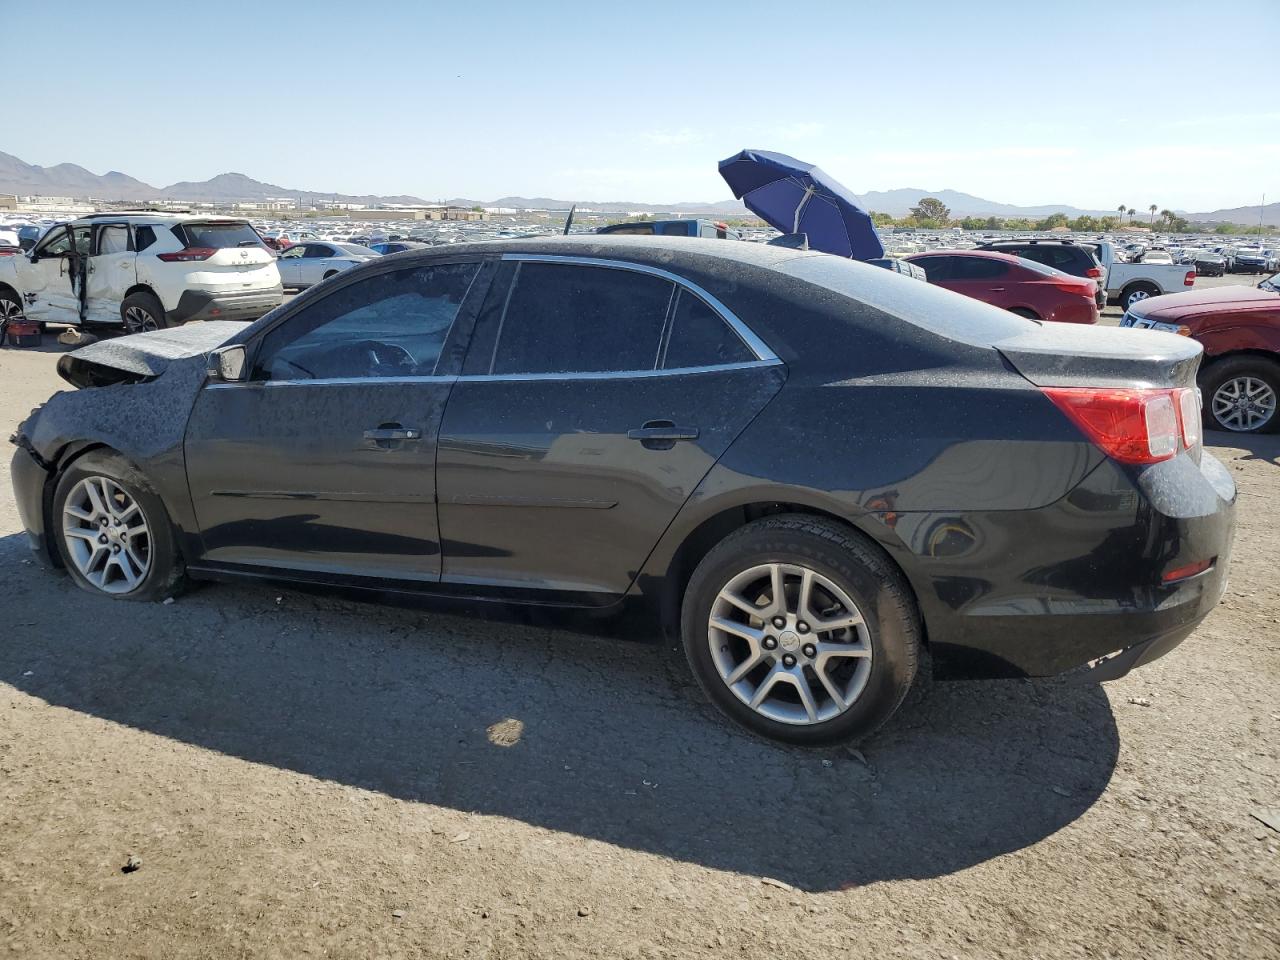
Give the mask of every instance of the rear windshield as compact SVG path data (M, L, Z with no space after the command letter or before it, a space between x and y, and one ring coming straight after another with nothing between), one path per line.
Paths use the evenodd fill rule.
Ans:
M1069 277L1070 275L1059 269L1026 257L1020 257L1019 267L1020 266L1046 276L1063 277Z
M378 256L377 252L370 248L356 244L343 243L339 243L334 245L346 252L356 256L373 257ZM392 244L402 250L403 246Z
M1039 323L927 283L881 268L830 255L802 256L778 264L776 269L795 278L816 284L945 337L974 345L988 346L998 341L1024 333Z
M173 231L187 247L220 249L247 246L261 245L261 240L259 236L248 223L226 222L207 223L189 222L173 226Z

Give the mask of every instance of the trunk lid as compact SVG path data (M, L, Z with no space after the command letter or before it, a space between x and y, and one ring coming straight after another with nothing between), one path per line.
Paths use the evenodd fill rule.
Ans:
M217 321L208 323L195 323L154 332L131 335L93 343L60 357L57 364L57 371L64 380L79 388L144 381L158 377L172 362L207 353L223 344L250 325L246 322Z
M1056 324L1043 325L994 343L995 349L1027 380L1039 387L1123 387L1138 388L1193 387L1203 350L1198 341L1168 333Z

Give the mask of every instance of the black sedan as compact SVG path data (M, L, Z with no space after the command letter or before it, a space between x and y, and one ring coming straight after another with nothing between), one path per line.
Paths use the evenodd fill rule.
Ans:
M209 323L97 343L59 359L59 372L81 390L56 394L19 428L13 473L18 506L33 547L85 589L105 597L153 601L170 595L185 577L271 579L374 591L617 611L643 605L683 644L696 679L727 715L763 735L810 745L864 736L894 713L924 661L948 676L1048 675L1077 669L1096 679L1115 678L1179 644L1218 601L1226 581L1236 491L1226 470L1202 449L1195 381L1200 345L1175 335L1041 324L878 268L793 249L705 240L587 236L455 246L364 263L248 325Z

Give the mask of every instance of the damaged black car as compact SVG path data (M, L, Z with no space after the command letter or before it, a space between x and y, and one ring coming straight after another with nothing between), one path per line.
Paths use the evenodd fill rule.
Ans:
M620 611L640 603L682 644L702 689L730 717L761 735L811 745L863 737L892 715L925 662L945 676L1041 676L1075 670L1109 680L1176 647L1217 603L1227 580L1236 488L1226 470L1202 448L1195 378L1202 348L1185 337L1041 324L878 268L818 253L746 243L653 237L561 237L410 251L358 266L250 324L203 323L94 344L59 359L59 373L79 390L56 394L18 429L12 478L32 548L89 592L118 599L161 600L190 578L275 580L474 601Z

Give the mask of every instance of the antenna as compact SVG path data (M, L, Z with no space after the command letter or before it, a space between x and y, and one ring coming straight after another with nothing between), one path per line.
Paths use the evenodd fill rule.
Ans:
M565 223L563 234L568 235L571 227L576 209L576 204L572 204Z

